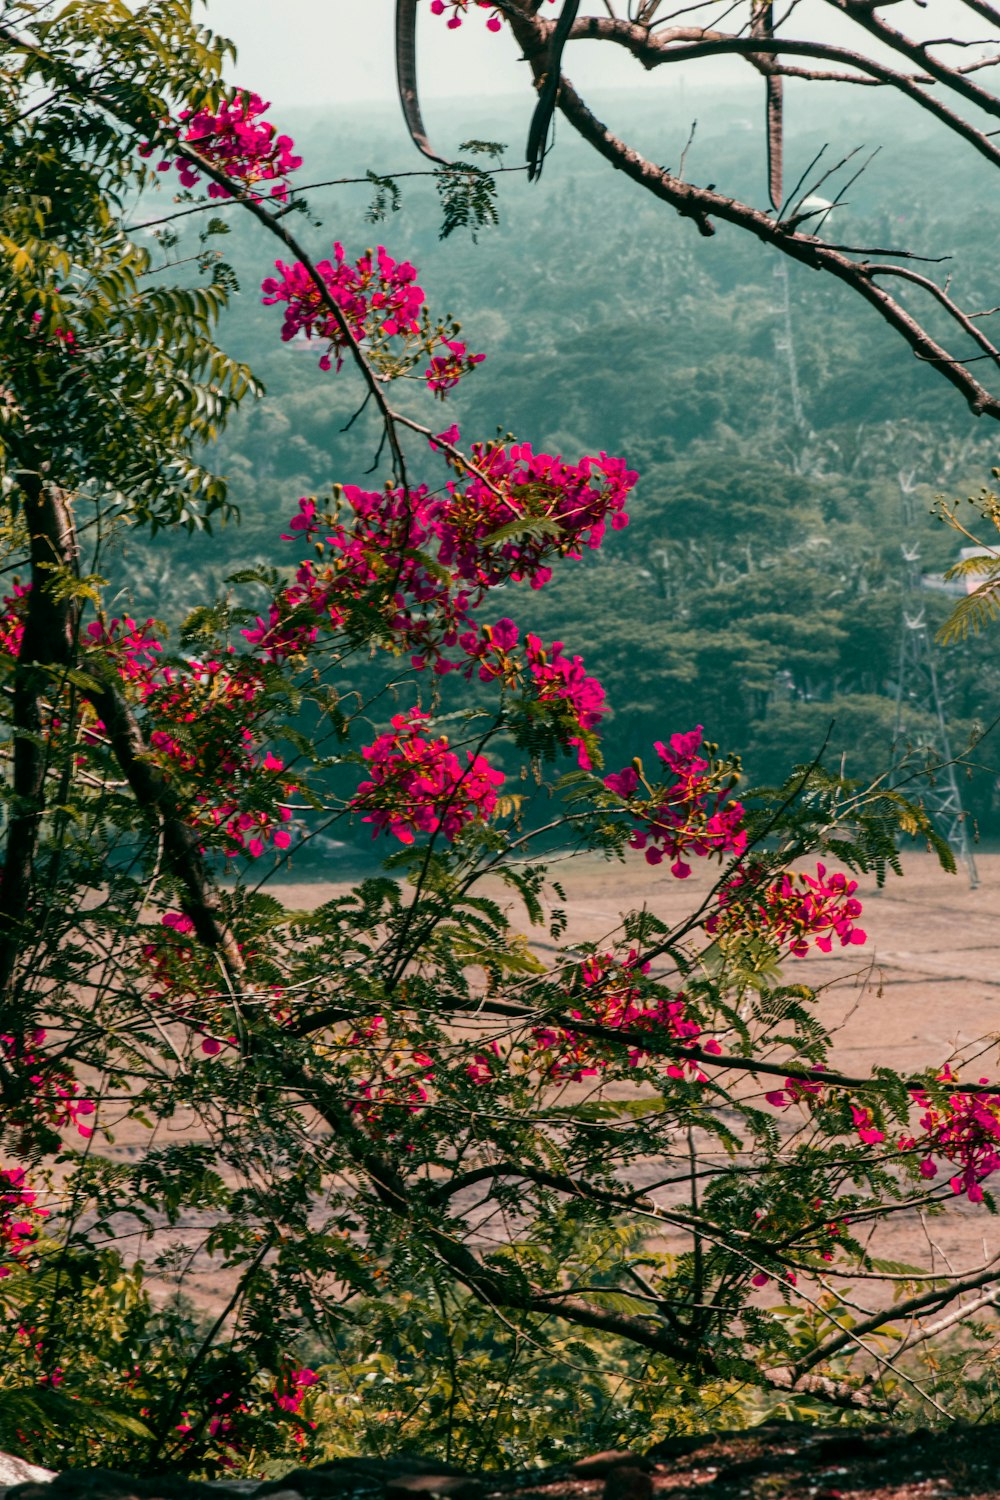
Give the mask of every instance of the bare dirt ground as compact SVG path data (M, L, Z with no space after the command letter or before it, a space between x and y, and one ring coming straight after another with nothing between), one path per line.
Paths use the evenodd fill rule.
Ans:
M848 1072L868 1072L875 1061L913 1070L941 1062L956 1050L964 1053L981 1037L993 1040L981 1071L995 1070L1000 1028L1000 854L978 855L979 888L972 890L964 873L945 875L931 856L917 852L904 856L904 879L890 875L881 891L872 878L860 881L867 945L788 961L785 974L826 991L820 1014L837 1029L836 1064ZM645 905L665 920L681 921L711 888L712 872L696 870L687 881L676 881L633 855L625 864L585 856L549 862L550 872L564 887L569 924L566 941L598 941L616 928L623 913ZM289 907L311 908L349 889L348 883L288 884L273 889Z
M873 877L859 881L867 945L787 961L784 974L822 991L817 1011L836 1036L832 1064L848 1074L866 1076L878 1063L913 1072L952 1059L968 1059L961 1076L1000 1078L1000 854L977 855L978 887L972 890L965 870L948 876L931 855L914 851L903 856L904 878L890 874L881 889ZM680 922L710 893L715 867L695 870L688 880L679 882L634 854L623 864L592 856L549 860L550 875L563 886L568 921L565 941L599 941L615 932L623 913L645 905L664 921ZM963 1200L950 1203L946 1217L923 1221L917 1215L895 1218L871 1247L882 1257L969 1270L1000 1251L1000 1220ZM291 907L314 907L348 888L342 883L280 886L280 897ZM539 952L549 946L542 936L528 934Z
M818 1010L836 1037L832 1064L850 1074L867 1075L879 1062L914 1071L957 1057L977 1059L962 1076L1000 1078L1000 853L978 856L980 885L973 891L965 874L945 875L929 855L915 852L904 857L904 879L890 875L881 891L872 878L861 882L867 945L788 961L785 973L822 991ZM713 869L698 870L682 883L633 854L624 865L591 856L549 861L550 875L564 886L568 927L565 942L610 940L624 913L645 905L666 921L681 921L710 893ZM958 1271L975 1269L1000 1250L1000 1219L963 1200L952 1200L944 1218L898 1217L880 1231L872 1250L885 1258ZM229 1292L228 1281L197 1251L184 1279L184 1291L207 1309L218 1305ZM290 909L312 908L351 888L349 880L324 883L284 883L271 889ZM110 1153L133 1157L145 1149L142 1127L126 1123ZM168 1133L173 1140L201 1136L198 1120L186 1115L171 1122ZM191 1224L170 1238L199 1246L206 1227ZM552 944L525 924L526 934L540 953ZM149 1257L151 1247L136 1242L136 1252Z

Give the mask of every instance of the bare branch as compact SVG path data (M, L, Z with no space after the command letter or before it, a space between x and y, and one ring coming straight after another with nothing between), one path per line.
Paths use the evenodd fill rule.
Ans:
M896 1321L928 1308L941 1308L968 1291L997 1282L1000 1278L999 1257L994 1257L989 1267L975 1275L959 1279L914 1295L853 1324L851 1328L832 1336L795 1364L794 1369L797 1378L857 1339L891 1321Z
M690 184L650 161L611 132L591 111L566 78L562 79L557 107L583 138L616 168L685 217L693 218L702 234L713 234L713 216L747 230L763 242L811 268L828 272L869 302L889 325L896 329L919 358L938 364L944 377L962 393L974 413L1000 417L1000 399L978 381L962 361L933 337L914 315L876 282L868 266L825 244L817 237L799 233L793 224L776 223L771 215L711 190ZM518 0L504 0L504 10L538 84L542 79L550 24L524 12ZM996 164L1000 166L1000 148L906 80L874 63L866 64L905 91L919 96L919 100ZM590 28L586 33L624 42L651 64L659 54L659 42L641 27L593 16L574 24L574 35L579 27ZM766 45L765 39L730 38L682 51L684 55L706 55L706 50L747 52ZM967 321L950 314L963 333L968 332ZM804 45L774 41L775 50Z
M397 0L395 16L395 58L398 95L407 127L412 141L423 154L431 160L445 166L450 166L449 160L437 154L431 147L422 118L419 101L416 61L416 19L418 0Z

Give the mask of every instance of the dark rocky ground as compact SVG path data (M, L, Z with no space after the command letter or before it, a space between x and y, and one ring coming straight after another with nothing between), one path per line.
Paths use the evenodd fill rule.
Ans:
M1000 1424L907 1433L889 1427L858 1432L817 1429L789 1423L772 1423L747 1431L665 1441L647 1454L598 1454L570 1466L515 1474L468 1474L407 1457L390 1460L347 1459L266 1482L249 1480L204 1484L175 1479L135 1479L105 1471L68 1471L47 1481L0 1485L0 1500L225 1500L236 1496L257 1500L943 1500L1000 1496Z

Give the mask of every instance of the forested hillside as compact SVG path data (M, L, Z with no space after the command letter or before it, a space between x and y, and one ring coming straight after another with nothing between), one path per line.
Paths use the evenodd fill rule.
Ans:
M678 725L701 722L724 745L741 745L752 778L778 776L792 759L809 760L831 732L826 756L859 776L876 775L891 763L902 592L900 479L915 485L924 568L938 574L956 558L960 539L929 514L936 492L959 498L988 482L994 435L851 294L793 264L787 268L794 362L803 418L796 421L778 258L722 225L710 241L617 178L583 146L564 140L535 187L514 173L498 177L499 225L472 236L457 230L434 255L443 213L430 177L398 178L402 206L383 224L369 220L372 184L317 189L308 198L352 252L381 240L427 269L424 284L438 306L461 303L469 347L489 349L488 362L442 408L442 427L457 419L466 440L492 435L498 415L544 450L621 452L642 476L631 514L639 522L539 595L518 600L519 619L580 655L606 688L612 709L604 744L608 761ZM146 543L128 554L124 575L137 610L170 617L247 561L282 561L276 534L299 498L369 466L378 442L367 412L356 420L347 385L321 373L313 350L276 343L279 310L259 305L260 266L271 255L262 232L231 214L235 233L206 241L232 264L242 286L223 336L261 375L268 393L226 436L222 460L243 524L167 555ZM857 143L883 146L823 228L828 239L954 254L956 283L986 308L995 298L966 268L988 265L1000 226L997 208L954 213L941 193L944 150L881 105L856 118ZM648 147L679 157L695 114L700 118L688 155L692 170L719 169L719 188L747 191L763 167L751 125L755 100L694 95L661 107L610 100ZM311 113L292 122L318 182L364 160L379 174L419 169L392 116L360 114L332 135L326 118ZM956 751L1000 710L1000 677L991 640L975 638L941 652L939 668ZM1000 833L990 737L976 751L965 794L983 836ZM955 201L988 202L975 162L947 168ZM194 253L204 215L179 222L174 258ZM468 119L446 112L437 123L446 148L456 150ZM797 172L824 146L821 131L796 135ZM524 120L511 106L489 133L518 143ZM926 592L928 617L943 620L951 603L943 593ZM906 219L892 219L882 206L889 197L909 203ZM868 148L823 190L830 193L871 153ZM919 737L920 713L909 713L905 733Z

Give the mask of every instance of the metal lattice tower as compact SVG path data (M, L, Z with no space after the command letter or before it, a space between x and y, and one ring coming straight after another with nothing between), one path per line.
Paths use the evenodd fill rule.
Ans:
M906 709L917 710L922 720L919 726L907 726L907 747L922 753L937 770L921 798L937 829L966 868L971 888L978 887L978 875L955 768L936 669L931 635L926 622L926 608L921 597L923 582L913 503L914 473L900 473L903 531L902 553L906 570L900 640L894 739L895 746L902 746ZM774 267L776 289L774 347L777 360L786 364L787 390L795 430L800 439L806 432L794 340L788 268L784 257L779 257Z
M793 335L788 267L786 258L779 254L773 273L777 284L777 296L774 311L780 321L774 331L774 345L776 356L786 363L788 382L788 394L791 405L793 419L797 430L801 432L805 425Z
M905 573L897 684L894 742L897 748L903 743L905 710L915 710L922 716L920 726L906 726L907 746L923 753L936 768L934 778L922 794L922 802L938 830L966 868L971 888L978 886L978 875L960 792L935 665L933 644L926 620L926 606L921 597L923 584L913 502L914 473L899 473L902 503L903 535L902 551Z

